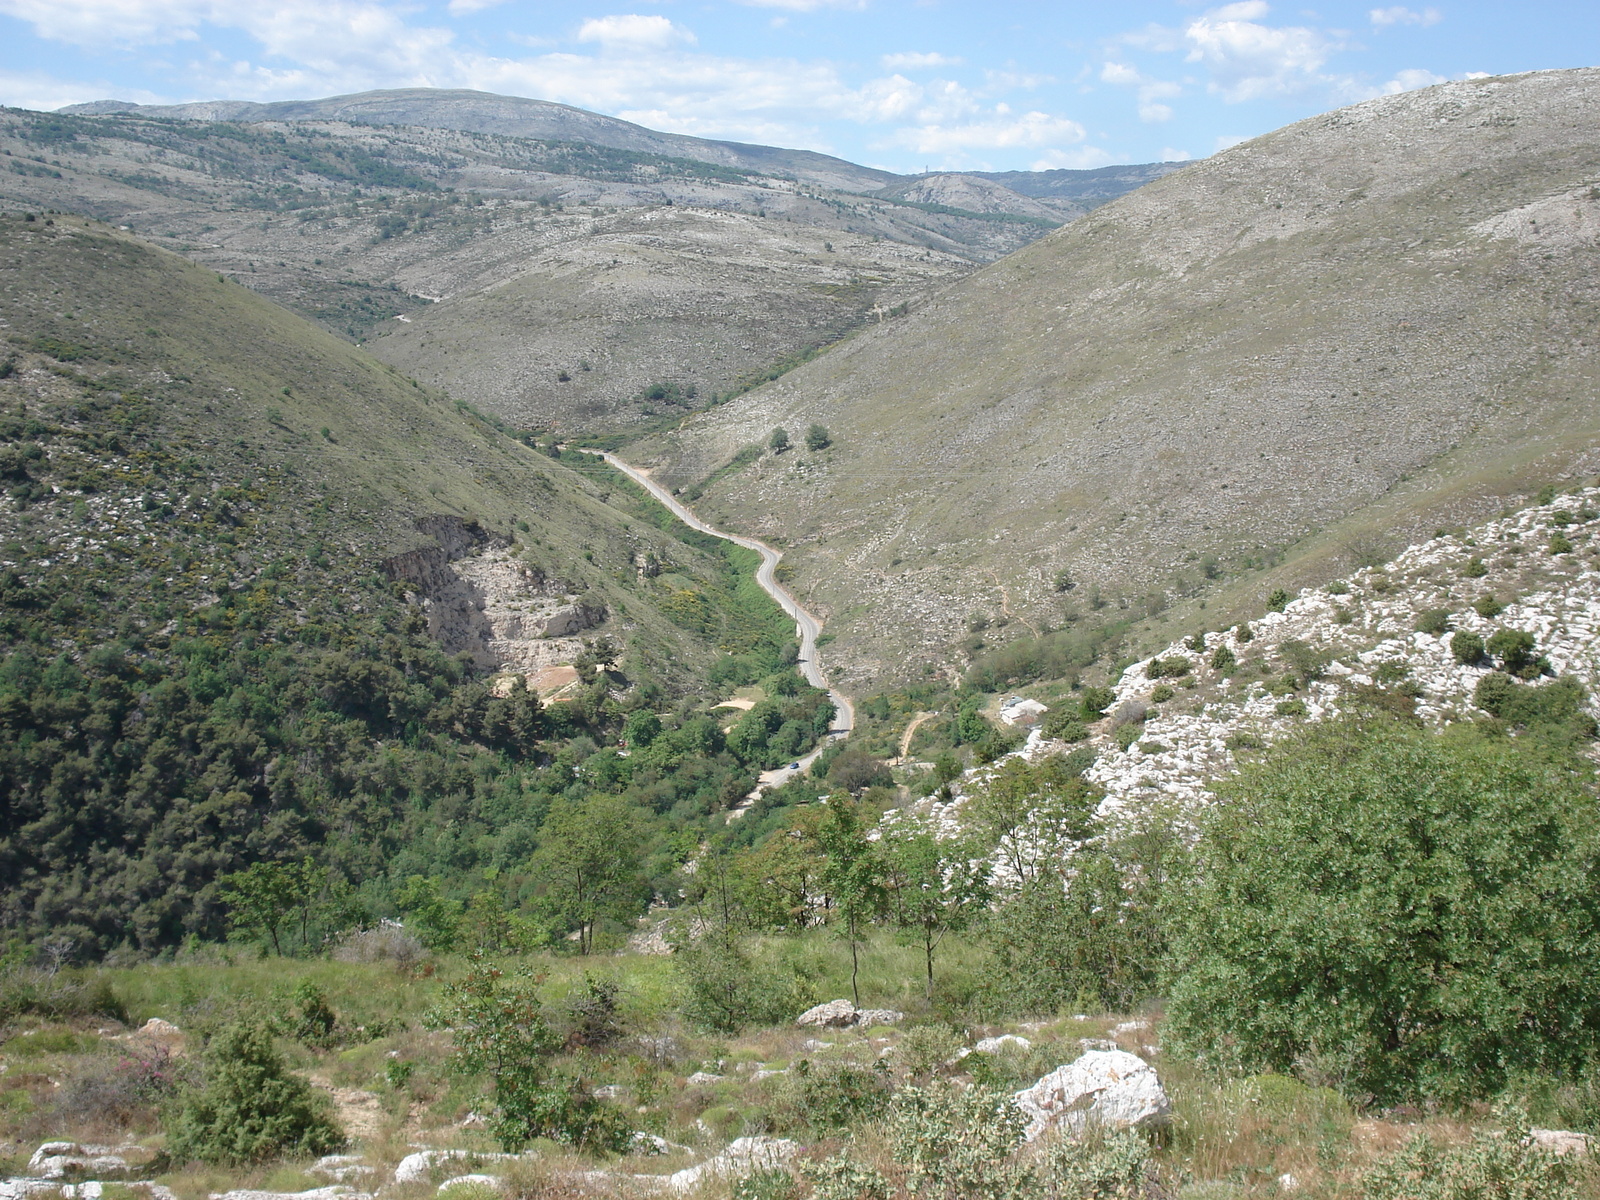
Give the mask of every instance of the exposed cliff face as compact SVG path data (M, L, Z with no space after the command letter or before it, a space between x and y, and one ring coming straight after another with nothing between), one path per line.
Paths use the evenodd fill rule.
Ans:
M449 652L470 654L478 666L530 673L548 666L572 663L583 646L577 635L607 620L606 606L585 602L568 583L547 578L542 571L518 558L509 543L472 522L448 515L434 515L417 520L419 530L433 538L436 543L388 558L381 565L388 576L409 586L408 597L426 612L430 633Z

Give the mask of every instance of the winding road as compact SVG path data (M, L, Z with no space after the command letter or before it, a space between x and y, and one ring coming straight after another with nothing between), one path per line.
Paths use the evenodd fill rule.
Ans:
M644 471L607 452L585 449L585 453L599 455L610 465L643 487L680 520L691 528L757 552L763 559L756 573L756 582L795 620L800 643L799 665L805 679L814 686L827 691L836 711L828 741L844 738L853 730L855 715L852 701L830 685L818 662L816 641L821 632L821 622L800 604L793 594L776 579L775 572L783 553L758 539L733 534L714 528L698 517ZM763 786L780 783L792 774L786 767L762 774ZM822 751L822 745L800 760L801 769L807 768Z

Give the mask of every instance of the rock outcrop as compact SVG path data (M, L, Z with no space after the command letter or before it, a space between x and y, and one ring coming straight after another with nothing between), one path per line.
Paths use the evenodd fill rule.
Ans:
M1154 1069L1138 1056L1122 1050L1089 1051L1070 1064L1064 1065L1012 1096L1018 1107L1031 1119L1023 1138L1031 1142L1059 1124L1075 1134L1095 1124L1108 1130L1157 1128L1169 1122L1172 1106Z

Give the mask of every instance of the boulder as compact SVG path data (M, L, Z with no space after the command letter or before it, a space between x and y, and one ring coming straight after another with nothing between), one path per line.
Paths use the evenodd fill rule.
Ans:
M152 1017L143 1024L137 1032L143 1035L151 1037L172 1037L181 1035L181 1029L174 1024L157 1017Z
M1529 1141L1533 1144L1562 1156L1570 1154L1587 1155L1594 1149L1595 1137L1581 1132L1533 1128L1529 1130Z
M1121 1050L1094 1050L1042 1077L1033 1085L1014 1094L1013 1100L1031 1120L1023 1139L1033 1141L1058 1123L1064 1123L1071 1132L1078 1133L1093 1123L1110 1130L1155 1128L1170 1121L1171 1105L1153 1068L1138 1056Z
M726 1077L721 1075L703 1071L698 1071L686 1078L686 1085L691 1086L704 1086L720 1082Z
M482 1152L463 1150L424 1150L404 1157L395 1168L394 1181L399 1184L404 1184L425 1181L439 1164L462 1160L485 1162L513 1160L518 1156L511 1154Z
M1006 1034L995 1037L983 1038L976 1042L973 1048L977 1053L990 1054L999 1053L1009 1046L1021 1050L1030 1049L1032 1045L1031 1041L1018 1035Z
M904 1013L895 1010L875 1009L858 1010L855 1024L862 1028L880 1025L890 1025L897 1024L904 1020Z
M347 1183L377 1174L375 1168L364 1163L359 1155L328 1155L321 1158L308 1169L308 1173L330 1179L337 1183Z
M788 1139L759 1136L737 1138L720 1154L704 1163L677 1172L667 1178L666 1184L673 1192L684 1193L695 1191L704 1183L715 1178L731 1180L745 1177L758 1171L777 1169L800 1153L801 1145Z
M130 1170L126 1155L139 1152L139 1147L112 1147L82 1144L69 1141L55 1141L41 1144L30 1159L28 1168L31 1173L43 1179L61 1180L70 1176L104 1176L119 1177L127 1175Z
M796 1018L796 1025L803 1027L845 1028L895 1024L904 1019L904 1014L895 1010L877 1009L857 1010L850 1000L839 999L816 1006Z
M845 1028L854 1026L857 1022L857 1011L851 1000L839 999L814 1006L796 1019L796 1025L804 1027Z

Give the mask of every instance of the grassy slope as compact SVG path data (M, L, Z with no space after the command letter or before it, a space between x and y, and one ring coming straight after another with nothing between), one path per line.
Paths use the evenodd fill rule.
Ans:
M1594 312L1593 178L1600 72L1572 71L1451 85L1379 100L1292 126L1164 178L959 283L907 317L872 328L787 377L635 450L688 482L782 424L792 432L818 420L833 430L834 448L819 455L796 452L729 476L711 492L711 514L788 540L799 591L831 617L832 653L860 677L898 673L904 659L951 658L969 614L1014 615L1010 628L1061 624L1095 588L1136 608L1175 605L1149 637L1169 637L1172 621L1215 621L1253 608L1273 585L1315 582L1367 555L1497 511L1511 498L1596 467ZM1065 597L1053 585L1063 569L1081 584ZM1218 581L1202 578L1203 556L1217 558ZM1504 215L1551 197L1567 197L1527 214ZM1205 597L1206 615L1183 601Z

